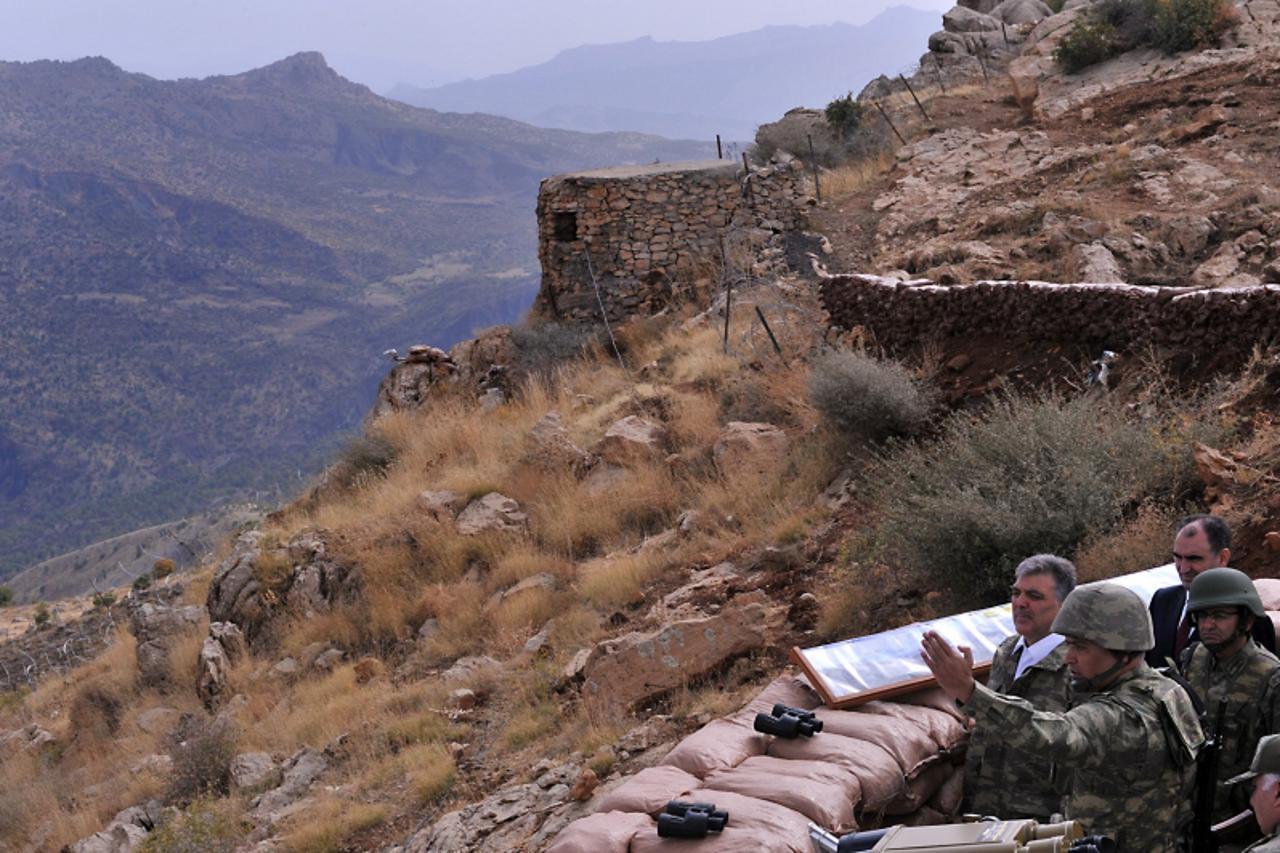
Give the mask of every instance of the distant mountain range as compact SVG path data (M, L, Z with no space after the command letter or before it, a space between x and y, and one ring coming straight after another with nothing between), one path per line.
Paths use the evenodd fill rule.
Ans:
M493 113L544 126L586 131L633 130L679 138L715 139L750 141L758 124L774 120L795 106L820 107L851 90L856 93L876 75L898 73L918 59L929 36L942 25L938 13L894 6L864 25L776 26L702 42L659 42L647 37L624 43L580 47L562 52L548 62L508 73L431 88L399 84L388 95L409 104L450 111Z
M187 514L233 494L298 482L368 410L376 382L389 366L377 353L416 342L450 345L479 326L514 320L529 304L537 286L535 199L541 177L604 165L715 156L712 146L629 134L590 135L538 128L494 116L443 114L384 99L334 73L319 54L307 53L240 75L168 82L126 72L101 57L70 62L0 63L0 498L0 574L84 543Z

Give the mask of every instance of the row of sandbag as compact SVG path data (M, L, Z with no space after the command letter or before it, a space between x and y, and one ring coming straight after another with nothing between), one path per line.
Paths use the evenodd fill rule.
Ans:
M551 844L551 853L620 853L688 849L689 841L659 838L656 832L656 817L671 799L712 803L731 814L726 829L697 842L698 853L750 850L809 852L808 827L810 820L838 834L887 823L929 824L950 821L959 810L963 777L959 763L968 734L955 708L937 690L897 702L871 702L851 712L822 708L820 698L802 681L786 676L772 683L741 712L713 721L678 744L659 765L638 772L604 796L593 815L570 824ZM756 713L771 710L775 702L816 712L824 730L810 738L784 739L758 733L752 728Z

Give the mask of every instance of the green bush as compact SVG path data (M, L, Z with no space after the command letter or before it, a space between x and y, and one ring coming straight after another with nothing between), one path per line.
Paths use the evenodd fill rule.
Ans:
M141 575L133 580L131 587L134 592L144 592L152 587L152 578L148 575Z
M850 352L834 352L820 358L814 363L809 381L809 399L831 429L846 440L878 442L889 437L914 435L926 422L931 406L931 396L901 363Z
M1231 0L1104 0L1079 15L1055 50L1055 59L1067 73L1074 73L1137 47L1151 46L1170 54L1188 50L1215 46L1238 18Z
M104 609L113 605L116 600L115 594L111 592L101 592L95 594L92 598L92 604L95 609Z
M854 97L851 91L844 96L836 98L829 102L824 111L827 122L840 140L845 141L861 127L866 108Z
M1228 0L1157 0L1151 44L1167 53L1172 54L1193 49L1217 46L1222 36L1236 23L1237 15L1234 5Z
M14 599L14 594L11 588L6 586L0 586L0 607L8 606L12 604Z
M1054 55L1055 60L1067 74L1072 74L1111 58L1119 53L1115 28L1104 20L1093 20L1088 14L1083 14L1076 19L1071 28L1055 48Z
M230 853L238 847L246 833L246 828L240 819L235 804L229 801L207 799L195 802L183 811L168 814L148 837L141 849L143 853Z
M39 602L36 607L33 613L33 621L37 628L43 627L51 621L52 615L48 605L44 602Z
M996 402L987 413L954 416L937 442L904 444L872 469L866 486L881 513L880 544L907 567L922 572L936 585L983 604L1004 599L1016 563L1030 554L1048 552L1071 556L1082 539L1108 532L1147 499L1174 503L1198 487L1191 450L1196 440L1213 440L1212 427L1176 425L1157 414L1127 416L1101 398L1076 399L1012 397Z

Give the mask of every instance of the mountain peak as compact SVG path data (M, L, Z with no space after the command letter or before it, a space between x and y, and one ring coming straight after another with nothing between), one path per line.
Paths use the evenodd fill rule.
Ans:
M367 88L346 79L329 66L322 53L315 51L302 51L272 63L228 78L228 80L258 90L286 89L295 92L343 92L351 94L368 92Z

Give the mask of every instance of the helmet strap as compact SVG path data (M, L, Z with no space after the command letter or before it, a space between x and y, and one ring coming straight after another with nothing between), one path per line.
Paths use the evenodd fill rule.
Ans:
M1072 685L1074 690L1087 693L1097 692L1108 687L1121 670L1125 668L1134 658L1139 653L1131 652L1113 652L1117 659L1113 665L1103 672L1091 677L1072 677Z

